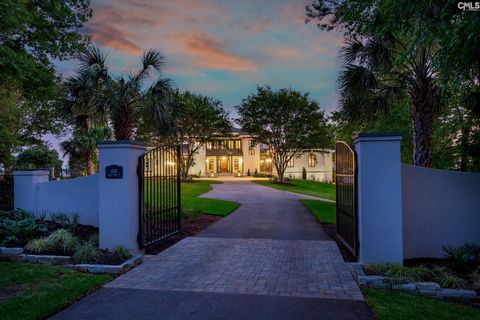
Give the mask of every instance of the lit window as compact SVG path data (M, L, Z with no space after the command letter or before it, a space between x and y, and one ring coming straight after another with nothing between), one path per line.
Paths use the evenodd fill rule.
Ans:
M287 166L290 167L294 167L294 161L293 156L288 162Z
M308 157L308 166L311 167L315 167L316 165L317 159L315 154L310 154Z
M255 149L254 148L250 148L249 151L249 155L255 155Z

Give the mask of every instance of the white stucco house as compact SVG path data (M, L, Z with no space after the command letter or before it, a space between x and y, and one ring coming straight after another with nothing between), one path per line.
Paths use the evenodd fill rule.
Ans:
M227 137L218 137L203 145L199 148L194 158L194 163L189 172L191 175L208 176L223 176L227 175L238 176L253 175L254 173L270 175L276 175L276 170L269 155L267 147L259 144L252 146L252 136L239 129L233 129L231 135ZM333 150L328 150L324 152L305 152L299 157L292 160L289 164L285 173L285 177L294 179L298 179L302 178L302 171L305 167L307 174L307 179L326 182L332 182L333 176Z

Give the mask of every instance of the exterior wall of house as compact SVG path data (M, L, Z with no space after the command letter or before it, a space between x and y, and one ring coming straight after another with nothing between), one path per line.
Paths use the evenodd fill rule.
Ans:
M305 167L307 174L307 180L314 180L324 182L331 182L333 177L332 168L332 151L329 152L322 153L318 152L304 153L298 158L293 159L293 167L287 167L285 174L286 177L294 179L298 179L302 178L302 172ZM316 160L315 162L309 161L309 157L313 155Z
M254 148L252 148L253 154L250 154L251 139L246 137L245 136L242 140L243 160L243 174L247 174L249 169L251 175L253 175L255 171L256 168L258 172L258 170L260 161L260 146L258 145L254 146Z
M194 163L189 172L192 176L193 175L205 176L206 172L206 150L204 145L202 145L198 150L194 157Z

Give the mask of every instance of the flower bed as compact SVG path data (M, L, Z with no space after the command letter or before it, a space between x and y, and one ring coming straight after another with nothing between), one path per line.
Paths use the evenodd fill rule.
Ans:
M61 264L78 270L90 272L122 273L141 263L141 257L133 257L128 249L120 246L111 251L98 249L98 228L79 224L79 215L53 214L49 216L52 221L46 221L44 217L38 218L29 213L22 210L0 211L0 242L3 246L0 250L1 259L10 261L52 264Z
M448 298L480 302L479 294L480 290L480 247L472 244L466 244L459 247L444 247L445 259L418 259L405 261L405 267L398 264L353 264L353 270L359 285L371 288L405 291L413 294L443 298Z

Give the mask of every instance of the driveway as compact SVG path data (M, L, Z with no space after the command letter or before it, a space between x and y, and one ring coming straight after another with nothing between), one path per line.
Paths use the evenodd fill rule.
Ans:
M314 217L298 200L302 198L313 198L273 189L246 181L225 181L224 184L213 185L213 190L203 197L237 201L242 204L235 212L197 235L183 240L157 255L148 257L142 265L119 277L102 288L54 317L56 319L284 319L374 319L347 265L343 260L336 244L330 240Z

